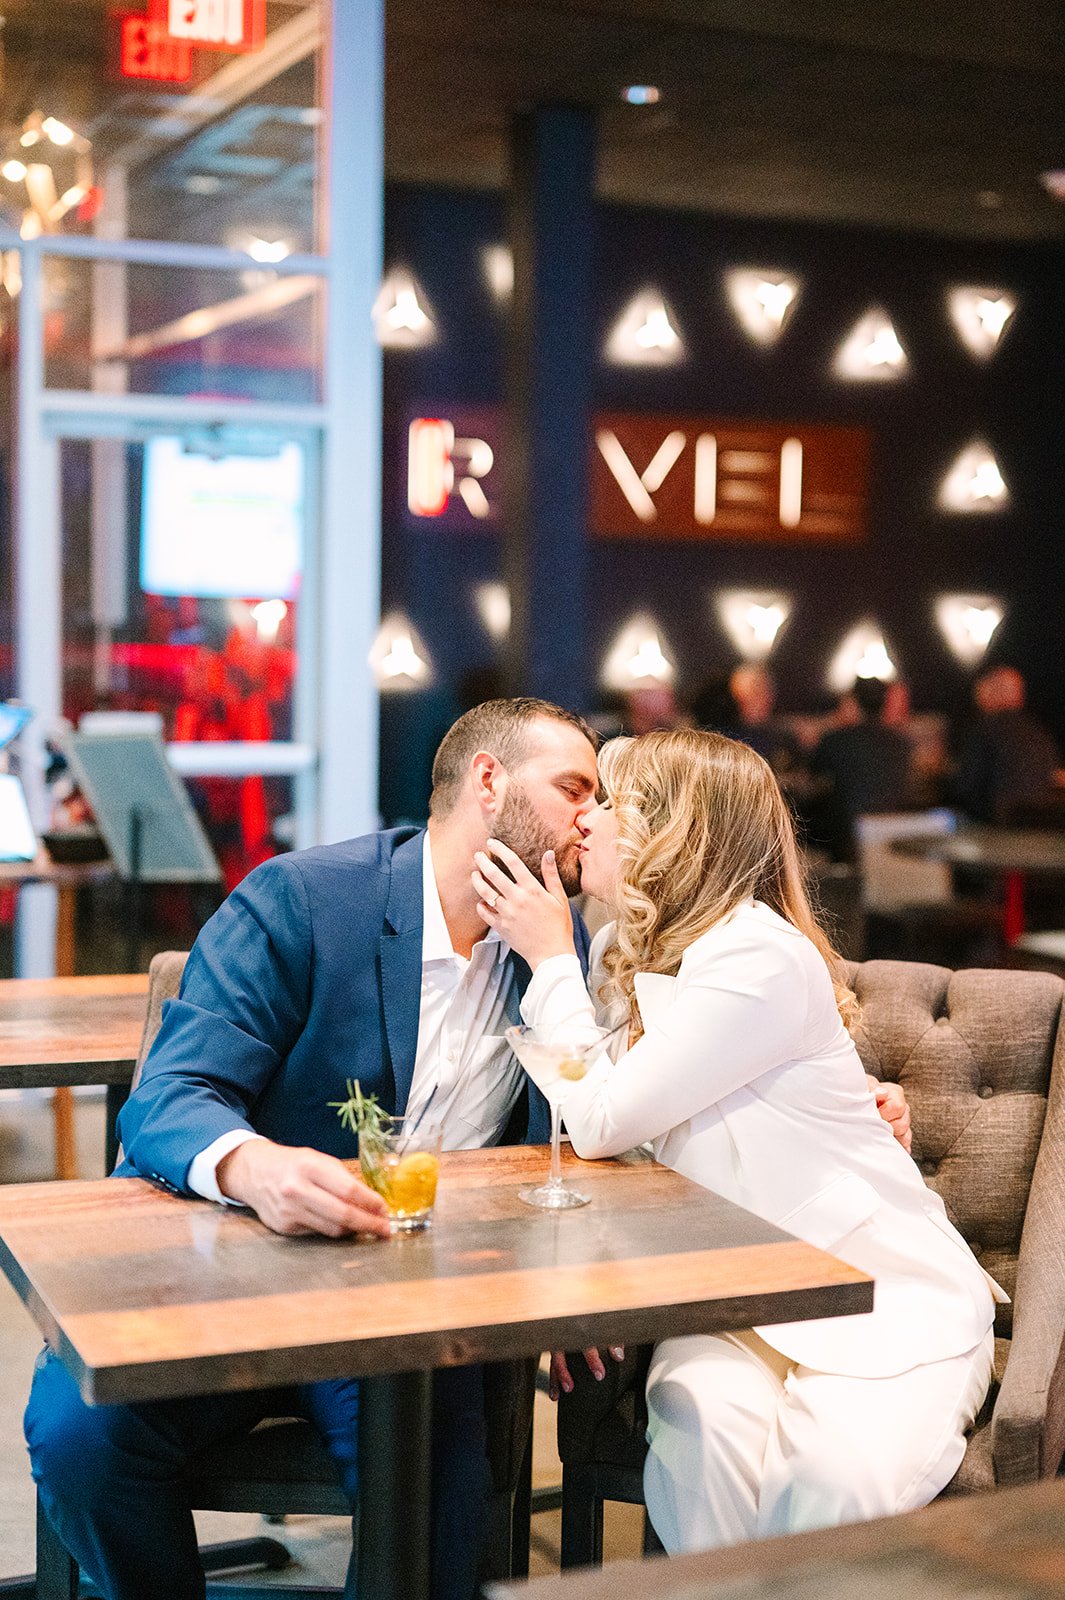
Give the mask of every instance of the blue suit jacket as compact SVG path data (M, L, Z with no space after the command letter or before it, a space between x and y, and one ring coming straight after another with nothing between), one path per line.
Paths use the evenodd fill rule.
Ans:
M125 1154L117 1173L142 1176L185 1193L193 1157L229 1130L249 1127L283 1144L308 1145L346 1159L356 1154L355 1142L328 1103L346 1098L346 1080L355 1078L389 1110L404 1112L415 1066L420 1003L423 914L422 853L424 831L406 828L277 857L250 873L204 927L187 961L179 998L164 1005L162 1024L137 1088L120 1115L120 1133ZM544 1142L549 1136L549 1109L528 1082L507 1134L512 1142ZM576 948L586 969L588 940L582 920L574 914ZM530 977L526 964L513 954L520 996Z

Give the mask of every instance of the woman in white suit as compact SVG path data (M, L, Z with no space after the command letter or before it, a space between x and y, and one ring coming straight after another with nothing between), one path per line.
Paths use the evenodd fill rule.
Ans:
M582 821L582 886L614 907L618 918L593 943L590 999L574 950L565 896L548 855L543 886L503 847L477 856L475 876L485 918L534 970L521 1007L526 1023L568 1038L599 1021L629 1020L629 1046L613 1064L605 1056L567 1093L563 1117L578 1155L607 1158L650 1140L656 1159L875 1277L875 1309L868 1315L664 1340L655 1350L646 1391L650 1416L644 1493L650 1517L667 1551L691 1550L883 1515L926 1504L949 1482L965 1451L964 1435L983 1402L992 1372L994 1298L1000 1296L877 1111L848 1028L857 1016L856 998L838 979L839 960L809 908L789 811L770 768L749 747L710 733L683 730L613 741L599 757L605 800ZM555 1357L555 1377L568 1386L564 1360Z

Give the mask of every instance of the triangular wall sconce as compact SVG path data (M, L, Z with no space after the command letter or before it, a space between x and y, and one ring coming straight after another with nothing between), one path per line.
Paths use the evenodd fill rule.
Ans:
M898 676L896 666L889 653L879 626L868 620L858 624L847 634L831 661L826 679L828 688L835 694L846 694L853 686L857 678L876 678L885 682L893 681Z
M430 687L435 677L426 647L408 618L399 611L386 616L381 624L368 657L378 688L383 692L405 692Z
M735 269L725 275L726 292L737 318L750 337L762 345L771 345L779 338L797 302L801 286L798 279L776 270Z
M1017 306L1016 298L1007 291L974 287L955 287L948 292L948 309L960 338L971 353L981 359L988 359L995 351Z
M881 309L873 308L859 321L838 351L834 365L837 376L858 381L883 381L897 378L906 370L908 363L905 351L888 316Z
M657 684L672 684L676 673L675 662L653 617L646 614L637 614L620 631L605 660L601 674L601 682L604 688L621 692Z
M432 343L436 336L435 324L423 293L408 269L396 267L385 276L372 310L372 318L378 343L384 348L414 348Z
M683 360L684 343L660 294L653 290L645 290L633 299L611 332L606 345L607 358L619 364L634 365L667 365Z
M1003 509L1009 504L1009 492L992 451L985 442L977 440L960 453L941 484L938 498L941 509L959 513L986 513Z

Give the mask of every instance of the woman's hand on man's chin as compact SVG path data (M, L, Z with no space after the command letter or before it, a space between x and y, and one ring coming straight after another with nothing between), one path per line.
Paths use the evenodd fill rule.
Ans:
M489 839L485 850L475 852L471 882L479 897L478 912L492 929L534 969L543 961L559 954L575 954L572 919L566 893L559 876L553 850L545 853L542 860L543 884L538 881L513 850L498 840Z

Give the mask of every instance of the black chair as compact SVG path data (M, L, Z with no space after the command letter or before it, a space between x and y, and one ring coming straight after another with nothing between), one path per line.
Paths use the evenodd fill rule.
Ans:
M351 1505L341 1489L331 1458L313 1427L303 1418L269 1418L243 1437L216 1448L192 1464L189 1491L193 1509L259 1513L273 1518L305 1513L351 1517ZM488 1452L494 1489L490 1505L483 1576L487 1580L527 1574L529 1533L527 1492L536 1365L535 1361L495 1363L485 1367ZM38 1498L36 1600L77 1600L79 1581L78 1566L57 1538ZM163 952L151 962L147 1015L133 1081L136 1085L161 1022L163 1003L178 994L187 953ZM260 1565L278 1569L290 1563L289 1551L278 1540L264 1537L203 1547L200 1554L208 1573Z

